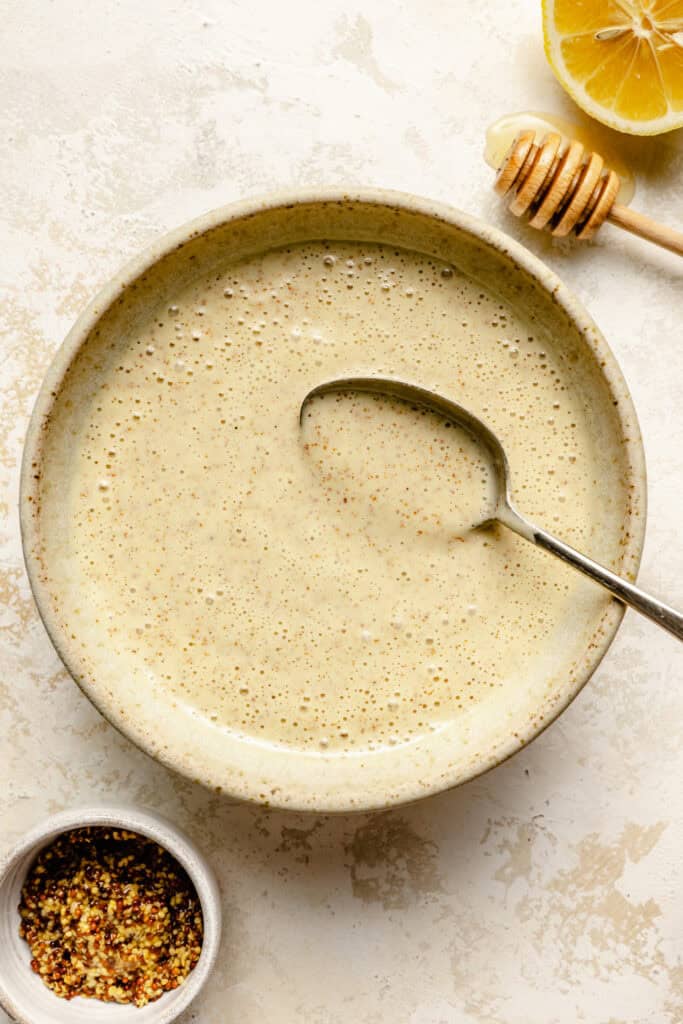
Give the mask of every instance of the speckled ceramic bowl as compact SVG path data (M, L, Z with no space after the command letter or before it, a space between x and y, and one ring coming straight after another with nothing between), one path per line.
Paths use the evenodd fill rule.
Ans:
M199 850L180 829L155 813L137 808L111 805L83 807L56 814L29 832L15 847L0 866L0 1005L20 1024L143 1024L169 1024L177 1018L203 987L215 963L220 942L221 924L221 907L219 890L212 870ZM30 968L30 950L18 933L20 920L18 911L21 889L28 870L40 850L65 831L86 826L116 826L150 837L170 852L186 870L194 885L202 906L204 931L201 956L196 966L182 985L142 1008L101 1002L80 997L67 1001L56 996Z
M149 315L145 295L169 302L174 289L230 260L291 243L316 239L374 241L416 250L457 264L464 273L512 303L533 300L547 343L563 348L563 358L579 365L588 389L604 476L619 480L619 498L595 505L594 529L615 569L628 578L635 578L644 536L645 476L642 446L631 399L613 355L590 317L552 272L526 250L500 232L452 208L397 193L366 190L350 193L333 190L270 196L213 212L160 240L105 288L78 320L50 367L36 404L26 442L21 491L21 522L26 562L37 605L54 644L73 677L108 720L149 753L189 777L240 798L285 807L331 811L376 808L411 800L465 781L501 762L537 735L569 704L602 659L623 616L623 606L602 596L593 617L578 630L567 620L550 649L539 652L540 684L523 681L478 712L404 745L345 755L268 745L219 728L145 684L145 669L119 662L108 652L86 659L78 640L88 628L88 608L68 622L60 612L66 595L76 600L79 591L70 556L69 478L83 399L73 379L88 380L83 366L98 364L99 354L125 343L127 324Z

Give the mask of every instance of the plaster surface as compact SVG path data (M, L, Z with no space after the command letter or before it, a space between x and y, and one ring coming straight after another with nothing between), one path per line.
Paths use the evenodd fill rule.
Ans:
M201 843L222 885L225 927L220 967L182 1022L353 1024L679 1024L683 1017L682 825L683 653L676 641L630 612L600 669L570 709L530 747L490 774L458 790L389 813L351 817L294 816L236 805L173 775L141 753L108 726L64 672L36 615L22 563L17 514L18 464L32 402L51 356L84 304L142 246L191 217L234 199L281 187L322 184L387 186L447 201L502 227L543 258L580 297L603 330L625 373L641 420L649 471L649 526L640 582L674 604L683 605L680 511L683 505L683 369L680 345L683 271L681 260L607 226L593 244L557 241L530 231L506 213L491 189L492 174L481 158L486 123L513 109L545 109L581 122L583 117L557 85L544 59L537 0L482 5L475 0L414 0L221 2L5 0L0 34L3 158L0 462L3 513L0 543L0 854L45 814L104 796L156 807ZM611 136L639 177L634 206L679 227L683 208L683 137L676 133L653 140Z

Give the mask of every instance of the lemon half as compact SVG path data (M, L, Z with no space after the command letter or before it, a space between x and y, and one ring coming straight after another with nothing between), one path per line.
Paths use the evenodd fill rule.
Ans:
M546 55L559 81L574 100L592 117L619 131L640 135L657 134L681 127L683 123L683 0L543 0L544 39Z

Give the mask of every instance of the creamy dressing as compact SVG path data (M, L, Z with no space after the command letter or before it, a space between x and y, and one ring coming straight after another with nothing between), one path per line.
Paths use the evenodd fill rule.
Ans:
M464 540L468 533L492 517L496 506L495 477L484 450L466 431L433 412L415 408L405 401L365 394L341 393L315 398L305 407L302 436L315 475L312 484L324 497L324 512L333 529L340 530L352 522L379 546L402 545L425 535Z
M316 751L355 751L408 742L487 701L500 700L526 677L565 620L579 585L570 571L501 528L472 530L491 501L489 470L470 436L433 415L370 396L329 395L312 403L300 429L299 406L309 388L332 377L377 372L438 389L489 423L508 449L519 507L576 545L588 546L598 476L585 395L574 383L569 358L547 344L527 319L453 267L421 254L368 243L319 242L254 255L188 284L143 322L134 322L109 363L89 368L97 381L75 437L69 507L70 563L90 626L72 637L84 657L113 656L143 664L149 680L214 725L258 741Z

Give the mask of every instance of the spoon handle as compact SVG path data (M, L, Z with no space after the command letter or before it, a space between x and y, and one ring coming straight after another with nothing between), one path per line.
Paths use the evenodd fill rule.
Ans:
M540 547L556 555L600 584L622 602L644 615L681 640L683 640L683 615L584 555L543 529L532 524L522 521L524 529L518 528L512 521L505 519L507 524Z

